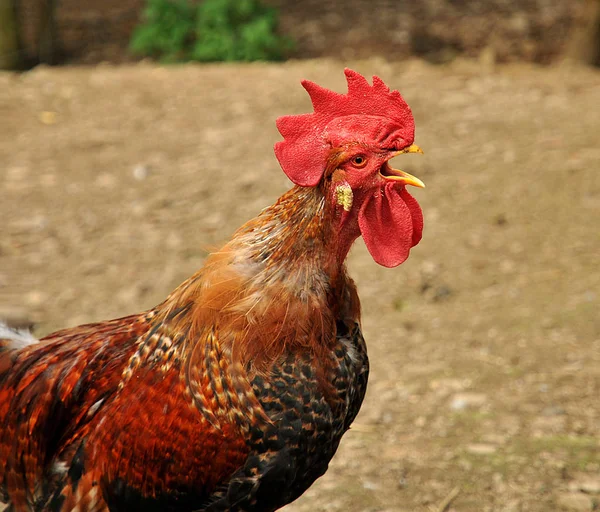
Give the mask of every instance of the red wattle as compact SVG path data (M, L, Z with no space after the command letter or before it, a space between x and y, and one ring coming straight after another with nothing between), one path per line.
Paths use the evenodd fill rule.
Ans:
M392 183L386 183L384 187L375 193L363 203L359 213L358 221L362 236L371 255L378 264L387 267L396 267L407 259L410 249L421 240L423 225L423 218L421 208L413 197L406 191L405 187Z
M424 223L422 210L415 198L409 194L404 186L400 191L400 195L408 207L411 213L413 225L412 246L416 245L421 241Z

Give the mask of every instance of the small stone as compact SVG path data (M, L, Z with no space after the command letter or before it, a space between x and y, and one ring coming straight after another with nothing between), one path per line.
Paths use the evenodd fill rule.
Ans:
M132 172L134 179L141 181L145 180L148 176L150 171L148 166L140 164L135 166Z
M487 395L480 393L472 393L466 392L464 393L458 393L453 396L450 405L451 408L458 411L471 408L478 408L483 406L487 401Z
M452 289L447 286L442 285L437 287L436 288L433 294L432 299L433 302L440 302L445 300L449 298L453 293Z
M362 483L364 489L368 490L372 490L374 491L379 489L380 488L379 484L376 483L372 481L366 480Z
M53 125L57 123L57 114L56 112L48 111L44 111L39 114L39 119L42 124L47 125Z
M467 445L467 452L477 455L489 455L494 453L497 451L497 447L493 445L489 444L481 443L474 443Z
M561 510L577 512L587 512L593 510L593 502L590 497L582 493L561 493L557 499L557 503Z

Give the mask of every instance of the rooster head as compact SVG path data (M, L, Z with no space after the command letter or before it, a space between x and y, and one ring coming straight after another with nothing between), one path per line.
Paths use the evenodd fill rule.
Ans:
M312 101L314 113L282 117L277 120L277 126L284 140L275 144L275 153L283 170L293 183L303 187L324 186L335 208L340 211L339 228L350 238L362 235L368 249L376 262L387 267L397 266L407 258L411 248L420 241L423 227L422 212L417 202L406 190L405 185L425 187L419 179L405 172L391 168L387 161L401 153L423 153L414 142L414 120L411 110L398 91L391 91L380 78L373 76L373 86L359 73L345 69L348 86L348 94L336 93L309 81L302 82Z

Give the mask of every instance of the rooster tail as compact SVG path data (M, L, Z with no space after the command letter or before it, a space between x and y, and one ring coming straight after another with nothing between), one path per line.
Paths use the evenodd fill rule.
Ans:
M0 321L0 424L3 430L0 430L0 458L3 467L0 470L0 502L6 503L8 499L8 492L5 467L9 456L10 444L6 443L4 439L6 435L4 431L6 421L6 417L10 410L11 384L10 379L14 365L16 354L22 348L38 342L36 338L32 336L30 332L26 330L20 330L11 328L6 324ZM9 503L4 512L12 512L16 509Z
M14 360L13 354L17 351L27 346L38 343L40 341L32 335L28 330L14 329L0 321L0 388L5 378L10 371Z
M8 350L17 349L17 350L29 345L34 344L40 341L32 335L28 330L14 329L10 327L2 322L0 322L0 354Z

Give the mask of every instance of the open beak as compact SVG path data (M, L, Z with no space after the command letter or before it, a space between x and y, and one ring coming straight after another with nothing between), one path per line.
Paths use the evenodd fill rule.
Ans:
M386 179L399 182L406 185L410 185L421 188L425 188L425 184L421 180L414 176L401 170L391 168L387 162L385 163L380 172L381 176ZM392 154L392 157L406 153L418 153L423 154L423 150L416 144L413 144L403 149Z

